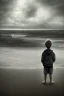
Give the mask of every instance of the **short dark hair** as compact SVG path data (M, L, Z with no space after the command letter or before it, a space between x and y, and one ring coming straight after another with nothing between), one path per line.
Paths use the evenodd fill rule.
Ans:
M46 40L45 45L48 49L49 48L52 46L52 41L50 40Z

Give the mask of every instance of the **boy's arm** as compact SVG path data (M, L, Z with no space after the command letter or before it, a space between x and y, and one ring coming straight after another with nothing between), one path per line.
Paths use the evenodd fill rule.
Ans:
M41 63L42 61L42 54L41 56Z
M56 60L56 57L54 51L53 53L53 62L57 61Z
M41 56L41 61L43 64L44 60L44 51Z

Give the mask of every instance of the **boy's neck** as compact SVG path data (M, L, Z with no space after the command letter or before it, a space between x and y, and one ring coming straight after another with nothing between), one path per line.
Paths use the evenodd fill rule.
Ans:
M50 48L47 48L47 50L50 50Z

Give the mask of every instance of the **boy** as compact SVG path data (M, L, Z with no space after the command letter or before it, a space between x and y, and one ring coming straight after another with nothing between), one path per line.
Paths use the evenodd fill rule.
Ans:
M52 44L51 40L47 40L45 43L45 45L47 49L44 50L42 54L41 61L44 67L44 82L42 83L46 84L47 74L49 74L50 82L50 84L53 84L52 78L53 68L53 62L55 62L55 52L54 54L53 50L50 49L52 45Z

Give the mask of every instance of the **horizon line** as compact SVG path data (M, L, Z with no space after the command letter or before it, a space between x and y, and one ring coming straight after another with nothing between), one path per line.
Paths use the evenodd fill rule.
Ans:
M5 30L9 30L13 31L17 30L22 31L22 30L29 31L33 31L36 30L34 31L38 30L36 31L43 30L64 30L64 29L28 29L27 27L27 29L15 28L0 28L0 31L3 30L1 31Z

